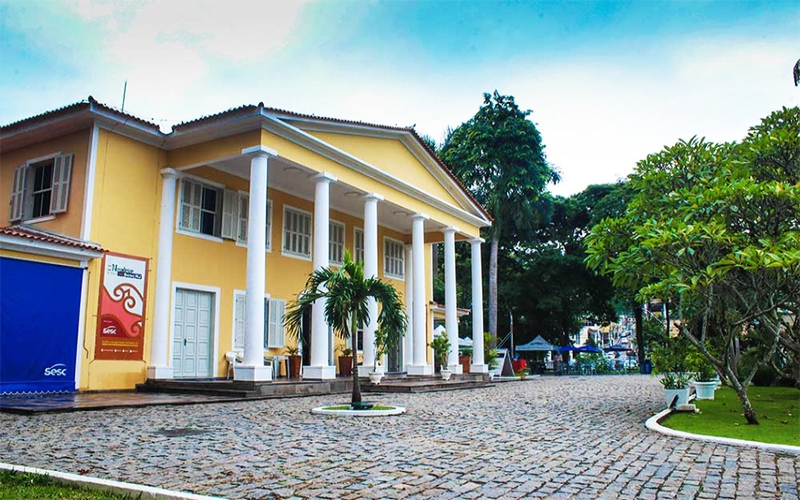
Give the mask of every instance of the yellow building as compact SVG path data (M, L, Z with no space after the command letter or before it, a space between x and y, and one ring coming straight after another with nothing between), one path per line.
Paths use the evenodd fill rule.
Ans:
M266 382L275 374L263 357L279 356L298 342L286 335L281 319L287 302L297 297L312 269L339 264L346 249L365 263L365 271L395 285L403 298L410 319L403 345L380 361L387 372L431 375L431 243L444 242L447 294L445 309L448 336L457 336L455 293L455 244L473 245L473 304L482 304L479 229L490 225L491 218L410 128L391 127L299 114L252 104L177 125L167 134L154 124L106 106L91 99L4 126L0 130L0 197L10 203L0 222L0 392L128 389L148 379L227 377L229 352L240 353L242 361L235 369L235 379ZM303 378L326 379L335 377L335 348L341 343L325 324L321 308L314 307L303 329ZM373 365L375 321L363 328L363 366ZM486 371L482 358L482 310L476 308L475 371ZM450 364L459 371L456 348Z

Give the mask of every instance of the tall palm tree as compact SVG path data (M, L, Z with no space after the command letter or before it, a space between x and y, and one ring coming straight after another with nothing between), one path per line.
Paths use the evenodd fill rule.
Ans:
M351 339L353 354L353 388L351 404L362 403L357 364L357 330L369 321L368 299L373 298L382 306L377 320L379 329L386 333L387 345L396 345L402 337L406 329L406 317L401 301L394 287L376 278L365 278L363 264L353 261L348 251L344 255L343 264L338 269L328 268L317 269L309 276L304 289L288 307L284 321L290 335L299 338L303 314L317 299L326 299L324 313L326 323L331 326L340 338Z

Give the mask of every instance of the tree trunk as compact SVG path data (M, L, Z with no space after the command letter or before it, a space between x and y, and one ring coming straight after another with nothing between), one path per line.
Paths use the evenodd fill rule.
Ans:
M360 388L357 357L358 359L357 340L357 318L354 313L353 317L351 329L352 350L353 352L352 367L353 387L351 401L351 405L357 403L362 403L362 398Z
M637 345L637 351L639 367L641 375L645 373L645 352L643 328L643 315L641 305L634 300L631 303L632 310L635 322L635 333Z
M744 417L748 424L759 425L756 413L749 400L747 393L747 388L739 382L738 378L734 376L730 376L730 381L741 402L744 413Z
M497 340L498 300L498 264L499 242L499 231L493 231L491 238L490 249L489 282L489 331L492 338L492 347L496 346Z

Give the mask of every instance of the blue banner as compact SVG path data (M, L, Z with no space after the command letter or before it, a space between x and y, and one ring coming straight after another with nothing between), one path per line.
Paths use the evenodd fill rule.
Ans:
M75 373L82 273L83 269L0 257L0 393L71 392L75 390Z

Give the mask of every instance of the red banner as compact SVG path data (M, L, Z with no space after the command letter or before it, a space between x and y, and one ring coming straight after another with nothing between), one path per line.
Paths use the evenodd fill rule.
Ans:
M98 315L98 326L95 350L95 359L114 360L143 360L144 351L144 326L148 259L111 253L106 253L103 258Z

